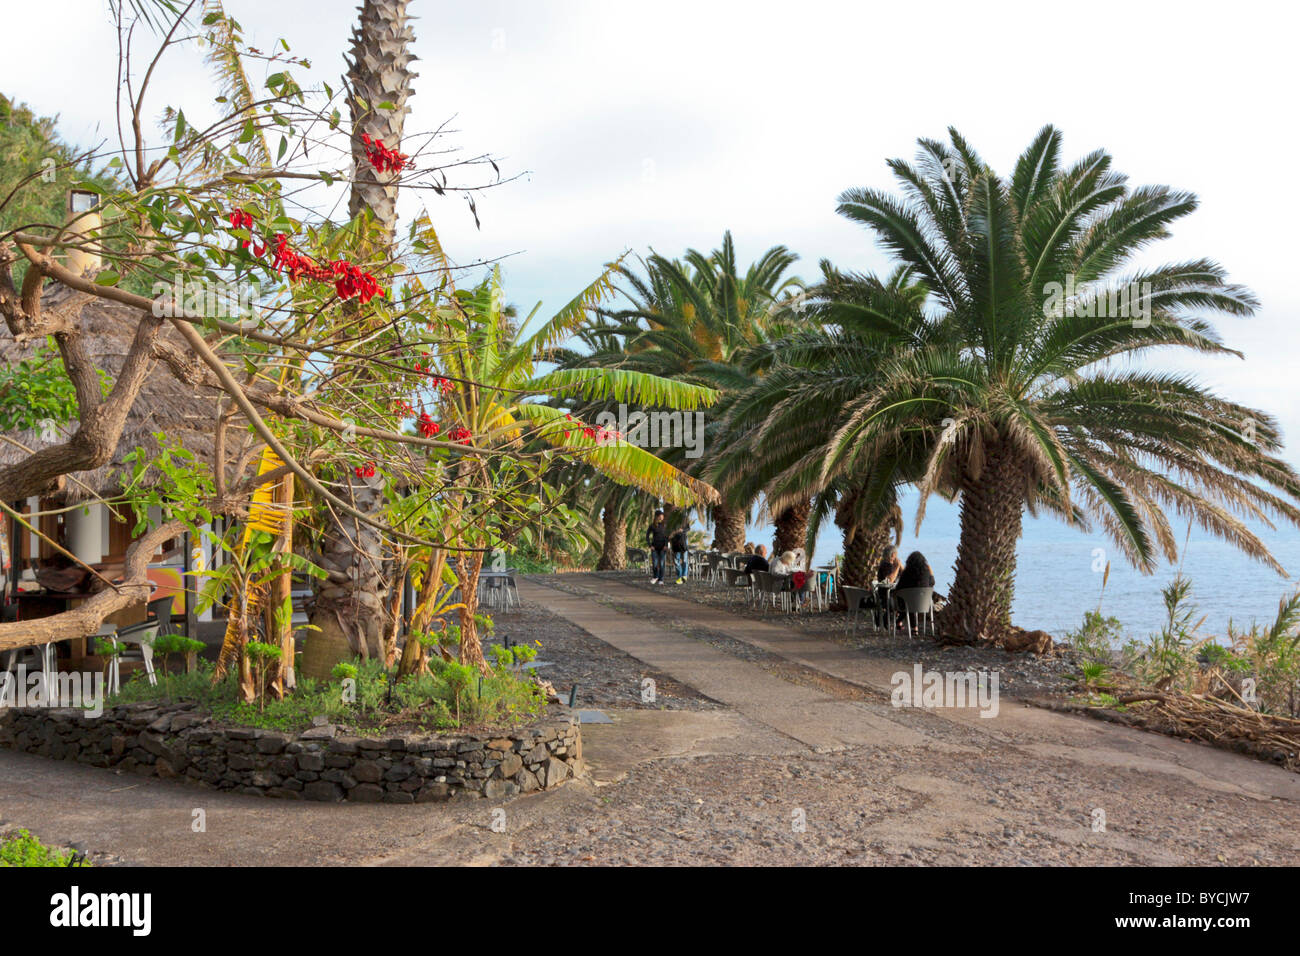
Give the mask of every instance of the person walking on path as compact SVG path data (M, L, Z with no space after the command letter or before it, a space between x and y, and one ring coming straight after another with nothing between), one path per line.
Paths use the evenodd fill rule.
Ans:
M646 541L651 550L653 583L662 586L664 577L669 536L663 510L656 510L652 524L647 530Z
M689 544L686 526L682 525L671 537L670 544L674 559L676 574L675 584L680 585L686 583L688 572L688 558Z

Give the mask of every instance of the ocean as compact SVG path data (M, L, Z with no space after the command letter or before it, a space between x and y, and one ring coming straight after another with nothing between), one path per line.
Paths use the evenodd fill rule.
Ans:
M1160 630L1166 617L1160 589L1177 574L1177 566L1163 565L1151 576L1137 572L1101 533L1084 534L1050 517L1026 518L1018 550L1013 622L1027 629L1042 629L1059 638L1079 626L1086 611L1097 609L1100 598L1102 614L1118 618L1128 636L1144 639ZM1204 619L1200 634L1225 637L1230 618L1238 629L1248 627L1252 619L1266 625L1274 619L1280 599L1293 593L1300 581L1300 529L1251 526L1289 575L1284 577L1193 525L1182 559L1182 572L1192 581L1192 601ZM936 590L944 594L951 587L959 532L959 508L933 496L918 535L915 525L917 494L909 491L902 505L907 526L899 550L904 559L913 549L922 551L936 574ZM819 530L813 564L827 564L843 549L839 529L830 522ZM771 524L747 528L747 540L771 546ZM1181 546L1188 527L1174 523ZM1102 595L1103 570L1109 559L1110 575Z

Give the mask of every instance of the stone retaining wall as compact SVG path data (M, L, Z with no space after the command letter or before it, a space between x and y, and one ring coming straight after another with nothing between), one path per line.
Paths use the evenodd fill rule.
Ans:
M445 737L410 736L379 739L338 736L333 725L317 726L298 734L223 726L195 711L192 703L171 704L135 703L108 708L96 719L77 709L0 708L0 746L39 755L166 778L183 778L218 789L294 800L415 803L462 797L498 800L553 786L585 772L579 726L575 716L563 708L532 725L498 735L470 734Z

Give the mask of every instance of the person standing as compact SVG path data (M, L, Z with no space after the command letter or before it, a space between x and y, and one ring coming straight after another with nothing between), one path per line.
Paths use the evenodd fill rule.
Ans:
M669 537L663 511L658 509L655 513L653 522L647 531L646 538L647 543L651 550L653 583L662 586L664 577Z
M675 584L680 585L686 583L688 572L688 556L689 546L687 530L684 524L671 536L670 545L674 559L676 574Z

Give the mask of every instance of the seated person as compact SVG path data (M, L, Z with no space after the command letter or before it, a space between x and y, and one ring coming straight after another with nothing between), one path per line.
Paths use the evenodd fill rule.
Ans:
M909 556L897 578L897 589L934 587L935 579L933 572L923 554L918 551L914 551Z
M745 560L743 567L744 573L764 572L768 572L770 567L766 557L767 550L765 546L760 544L755 549L754 554Z
M923 554L918 551L914 551L910 554L897 578L897 590L913 588L933 588L935 584L935 578L932 570ZM903 626L903 606L901 601L895 599L895 606L899 613L898 623ZM939 596L935 595L934 600L940 600Z
M876 581L883 583L895 583L904 566L898 557L896 546L887 546L883 554L876 573Z
M794 571L794 554L790 551L786 551L775 558L771 564L770 569L772 574L789 575Z

